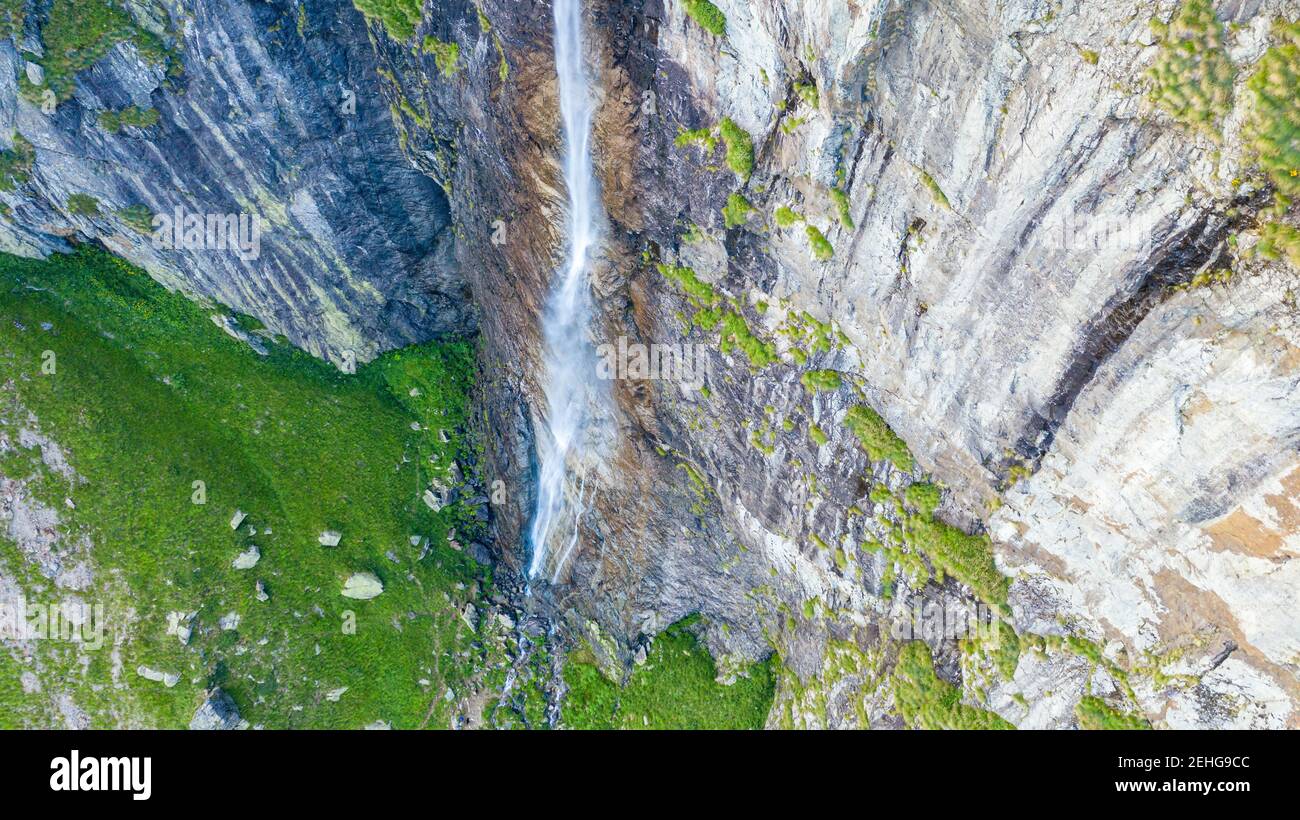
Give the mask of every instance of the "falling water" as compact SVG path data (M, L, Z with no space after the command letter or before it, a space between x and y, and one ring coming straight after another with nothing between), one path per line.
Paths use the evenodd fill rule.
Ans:
M554 541L557 546L552 574L553 582L577 542L585 485L580 449L589 444L593 410L603 399L596 377L595 354L587 335L591 316L591 296L588 281L589 255L597 249L601 219L599 193L593 172L590 145L593 109L583 59L580 0L554 0L555 48L565 152L563 172L568 191L567 258L543 316L543 333L546 346L546 379L547 425L537 438L540 469L537 503L530 534L531 556L528 576L535 579L546 565Z

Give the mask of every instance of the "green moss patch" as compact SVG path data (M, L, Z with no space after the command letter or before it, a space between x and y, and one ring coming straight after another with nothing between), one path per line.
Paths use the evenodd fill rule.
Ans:
M857 405L849 410L843 422L857 438L863 448L873 461L889 460L899 469L909 473L915 464L906 444L873 409L865 405Z
M721 137L726 146L726 165L743 180L748 180L752 173L755 161L753 143L751 136L730 118L724 118L719 124L718 129Z
M744 196L737 193L731 193L728 198L726 206L722 210L725 228L729 229L741 226L748 220L749 215L754 209L753 205Z
M99 122L102 128L112 133L117 133L124 126L140 128L147 128L159 123L159 113L153 108L142 108L132 105L117 111L107 110L102 111L99 116Z
M1154 19L1150 25L1159 42L1159 55L1146 74L1152 86L1149 92L1150 99L1178 122L1217 137L1220 122L1232 107L1232 90L1235 70L1224 49L1224 27L1217 18L1210 0L1186 0L1168 26Z
M731 686L716 683L717 669L706 648L700 645L691 630L695 617L678 622L656 637L644 664L636 667L623 687L607 679L581 652L570 656L563 671L568 690L562 708L563 724L577 729L762 729L774 696L775 682L771 660L750 665Z
M388 34L395 40L403 42L410 40L421 20L423 4L422 0L353 0L353 5L367 17L381 22Z
M1291 197L1300 196L1300 96L1296 93L1300 85L1300 21L1288 22L1279 20L1274 23L1273 35L1280 42L1267 50L1247 83L1252 100L1244 132L1260 165L1281 192Z
M1003 730L1016 728L994 712L963 704L960 689L936 676L929 647L921 641L908 641L900 650L893 677L895 703L899 713L910 727L924 729Z
M1149 723L1142 717L1118 711L1101 699L1094 696L1084 696L1076 706L1075 712L1081 729L1090 730L1142 730L1151 728Z
M97 726L110 726L125 703L145 726L184 727L210 685L223 687L249 722L273 727L357 728L381 719L396 727L447 726L452 706L442 698L448 687L462 694L485 665L501 661L460 618L476 587L490 591L488 571L448 544L449 531L468 544L482 528L470 507L455 501L434 514L419 498L434 479L455 485L451 462L470 465L473 451L463 435L474 356L470 343L429 344L392 352L348 375L268 336L266 357L222 332L206 309L160 286L140 270L104 253L87 250L39 261L0 256L0 367L14 378L0 393L0 420L35 414L40 431L58 443L84 482L71 487L58 477L42 485L68 542L89 538L97 587L86 595L105 602L112 627L123 626L126 608L136 610L119 651L124 672L115 679L108 647L97 653L84 671L53 642L40 642L47 670L70 669L58 679ZM348 600L340 595L344 579L363 570L377 575L385 589L371 601ZM196 612L189 646L167 633L170 612ZM135 675L138 665L175 672L181 680L173 689ZM0 536L0 559L11 572L25 564L14 545ZM0 726L24 722L23 704L0 702ZM255 544L262 557L252 570L235 570L232 561ZM342 533L340 545L326 549L317 540L326 529ZM232 611L240 616L236 629L222 629L217 621ZM238 531L229 525L236 508L248 514ZM51 354L58 365L52 375L40 369ZM348 687L335 703L323 693ZM258 600L256 582L262 581L269 599ZM0 652L0 670L14 663Z
M684 9L689 17L702 28L714 35L720 37L725 36L726 30L726 17L718 7L708 0L683 0Z

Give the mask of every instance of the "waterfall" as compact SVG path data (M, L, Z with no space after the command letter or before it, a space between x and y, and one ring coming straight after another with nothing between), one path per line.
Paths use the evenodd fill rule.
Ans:
M590 151L593 110L582 45L582 0L554 0L555 54L565 151L562 171L568 192L567 257L543 314L543 336L546 347L545 372L546 424L536 437L540 470L537 501L530 532L529 578L539 577L552 553L551 542L557 542L551 579L553 583L578 540L578 529L584 509L585 472L589 463L581 459L593 451L591 429L596 422L594 411L606 398L596 375L596 355L588 337L592 308L588 277L589 257L597 248L603 216Z

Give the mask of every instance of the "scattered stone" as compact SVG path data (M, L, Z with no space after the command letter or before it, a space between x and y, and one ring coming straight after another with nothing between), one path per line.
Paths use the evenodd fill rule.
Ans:
M320 534L318 541L322 546L329 547L335 547L340 543L341 537L341 533L331 530L327 530Z
M515 620L505 612L497 612L497 621L508 631L513 631L516 624Z
M231 519L230 526L232 530L238 530L239 527L248 515L241 510L237 509Z
M262 581L260 579L256 581L255 590L255 597L260 602L265 602L269 600L269 596Z
M387 559L394 563L399 563L400 561L398 555L394 551L390 550L385 553Z
M364 727L367 730L390 730L391 726L389 723L381 719L373 722Z
M191 622L198 612L173 611L168 614L167 634L176 635L182 645L188 645L192 632Z
M347 579L342 590L342 595L348 598L360 600L373 599L383 592L383 585L379 578L369 572L354 573Z
M44 68L37 63L29 61L25 61L25 71L27 80L34 86L43 86L44 82Z
M349 687L345 686L329 691L325 696L325 700L332 702L338 702L344 693L348 691Z
M248 728L248 721L241 719L233 699L218 688L208 691L204 701L194 715L189 725L190 730L239 730Z
M249 549L237 556L232 563L232 567L237 570L245 570L253 568L260 560L261 555L259 548L255 545L251 545Z
M237 629L241 620L240 615L233 611L223 616L219 619L220 628L225 631L232 631Z
M410 425L410 429L414 431L419 431L421 428L420 423L416 421L412 421Z
M179 675L155 670L143 665L137 667L137 674L142 677L155 682L162 682L166 688L173 688L179 681Z
M429 489L424 492L422 497L425 504L435 513L441 510L445 504L442 498L434 494L433 490Z
M420 545L421 536L417 535L412 535L408 538L410 545L414 547Z
M70 509L76 509L76 505L71 498L65 497L64 502L66 506Z
M472 603L467 603L461 613L462 620L464 621L471 631L477 631L478 625L478 614L477 610Z
M647 658L647 651L645 645L639 645L636 650L633 657L633 661L635 665L640 666L646 662Z

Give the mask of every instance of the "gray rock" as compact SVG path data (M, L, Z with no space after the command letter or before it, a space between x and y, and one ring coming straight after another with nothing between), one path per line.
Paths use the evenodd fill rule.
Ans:
M348 598L360 600L366 600L375 598L383 592L383 585L379 578L370 572L353 573L346 581L342 590L342 595Z

